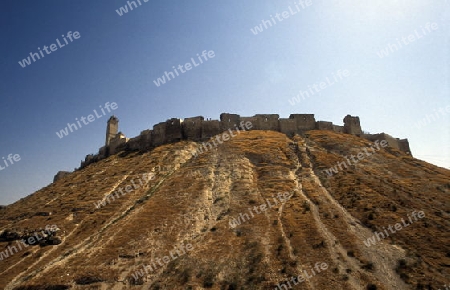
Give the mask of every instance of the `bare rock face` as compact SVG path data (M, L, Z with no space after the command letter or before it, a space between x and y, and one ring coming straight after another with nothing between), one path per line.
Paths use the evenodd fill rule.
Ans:
M371 141L351 135L326 130L312 131L289 138L284 134L272 131L244 131L219 143L214 137L207 144L185 141L164 145L147 152L131 152L113 155L74 172L68 176L0 211L0 256L0 289L291 289L420 289L440 289L449 281L450 225L450 171L428 164L389 146L376 149ZM57 225L58 235L51 236L52 245L44 247L34 246L15 251L10 246L20 229L40 229L51 223ZM51 212L51 216L35 215L39 212ZM201 134L193 129L189 134ZM227 120L234 116L222 116Z

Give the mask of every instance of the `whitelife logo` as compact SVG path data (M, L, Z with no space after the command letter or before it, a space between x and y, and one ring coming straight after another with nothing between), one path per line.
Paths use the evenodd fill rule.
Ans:
M392 235L393 234L401 230L405 227L405 228L415 222L420 218L421 219L425 217L425 213L422 211L418 211L420 212L412 211L411 216L407 215L408 219L410 223L408 224L403 218L401 219L402 223L403 224L397 223L393 226L389 224L388 228ZM382 239L389 237L389 233L387 229L383 227L384 231L382 232L375 232L375 234L371 237L367 239L364 243L367 247L374 245ZM414 217L414 222L411 217L412 216Z
M425 26L425 30L421 25L421 30L422 34L416 29L413 33L409 34L406 38L404 35L401 39L401 41L397 38L397 42L398 43L394 44L389 43L384 49L377 52L378 57L382 59L383 58L388 56L393 53L399 51L402 47L403 49L403 45L406 46L415 41L422 38L432 32L438 29L438 24L434 22L432 23L428 22Z
M37 232L34 233L34 236L31 236L26 239L16 240L16 244L19 248L18 250L16 246L13 246L9 245L7 249L4 251L0 252L0 261L6 259L11 256L20 251L22 251L22 245L26 248L37 243L47 236L50 235L60 229L55 225L47 225L45 228L40 234ZM14 254L13 252L14 249Z
M31 65L31 59L35 62L41 58L41 57L44 58L45 56L40 47L38 47L39 53L35 52L36 53L30 52L30 56L23 60L18 62L23 69L27 66ZM56 51L58 48L61 48L69 44L69 43L63 34L62 36L65 44L62 44L59 39L56 39L56 43L58 44L58 47L57 46L56 44L51 44L50 46L44 46L43 49L47 55L51 54L51 53ZM74 40L81 38L80 32L76 31L72 33L72 31L68 31L66 36L70 41L71 44ZM48 50L50 47L50 51Z
M135 1L127 1L127 5L123 5L125 6L118 8L120 9L115 10L119 16L123 16L125 14L129 12L128 8L131 8L130 9L130 13L135 8L138 8L138 4L137 6L136 1L139 3L139 7L142 5L141 0L137 0ZM146 3L150 0L142 0L145 4ZM128 7L126 6L128 5ZM133 7L134 4L134 8Z
M67 123L67 127L66 127L58 132L56 132L56 135L61 139L66 136L68 136L69 132L73 132L77 130L82 127L80 120L84 125L88 125L88 124L93 122L97 119L95 117L99 118L103 117L107 114L104 109L106 109L109 114L112 110L116 110L118 107L117 103L113 102L112 103L106 102L105 107L99 106L103 115L99 115L96 109L93 110L94 114L91 114L86 117L82 116L81 116L79 121L78 118L75 118L76 122L77 122L78 126L74 123Z
M318 93L327 88L339 82L350 75L350 71L346 69L342 70L339 69L336 73L336 75L332 72L332 77L333 81L329 79L331 78L327 77L323 81L316 83L313 84L312 87L308 85L308 90L298 92L300 93L295 97L291 98L291 100L288 100L291 105L295 105L296 103L300 103L301 100L310 97L316 93Z
M254 217L253 210L256 214L260 214L263 213L267 210L272 208L278 205L279 203L275 197L273 197L274 204L270 204L272 203L267 198L266 203L262 204L259 206L254 206L252 210L252 208L248 208L248 212L250 213L251 217L246 213L240 213L238 217L236 218L230 218L229 222L229 226L232 228L236 228L238 226ZM290 198L291 194L288 192L283 192L285 193L278 192L277 197L281 204L283 204L287 202ZM260 211L257 210L259 209Z
M415 126L418 129L424 127L429 124L433 121L436 121L442 116L440 115L445 116L448 114L446 113L450 113L450 105L448 105L444 108L434 109L434 113L425 115L425 118L424 118L416 123ZM440 113L441 115L438 114Z
M134 280L137 281L139 278L144 276L144 275L149 273L148 270L152 271L156 271L159 267L156 265L154 259L158 264L160 266L159 268L163 268L165 263L166 265L170 262L193 250L193 248L192 244L188 243L186 245L182 244L176 246L173 250L169 252L170 257L168 256L163 256L162 259L158 258L152 259L151 260L150 264L148 265L143 266L143 270L139 270L135 271L132 275Z
M283 283L278 283L277 287L272 290L275 290L292 289L293 287L290 282L292 282L295 286L306 281L310 280L318 274L328 269L328 264L326 263L317 262L314 267L315 268L311 267L310 272L309 274L307 270L303 270L303 274L298 275L298 277L292 276L294 277L291 277L290 281L288 280Z
M98 209L105 206L115 200L129 193L142 187L149 182L154 179L155 179L155 173L144 173L141 175L143 176L138 178L139 184L136 184L134 179L130 180L131 186L130 184L126 185L124 189L120 187L113 192L109 194L104 198L101 200L96 201L98 202L94 202L95 207ZM125 194L123 190L124 190L125 188ZM121 195L118 194L120 193Z
M352 154L350 157L352 161L349 160L349 157L345 156L347 163L345 161L339 162L337 162L337 165L324 170L325 173L330 177L339 172L339 169L343 170L342 164L343 165L344 165L347 170L349 166L356 165L358 162L366 158L366 156L369 157L376 152L381 149L380 146L384 148L388 146L388 142L385 140L381 140L383 141L376 140L373 144L369 145L371 146L370 148L366 147L361 151L356 154L356 156ZM368 153L368 149L371 149L373 153L369 152ZM366 155L363 154L365 153Z
M2 157L5 167L4 168L1 164L0 167L0 171L5 169L11 165L13 165L15 161L16 162L17 162L21 160L21 158L19 154L10 154L6 157L7 161L6 159L5 161L5 157Z
M271 20L262 20L260 25L256 26L252 29L250 29L253 34L257 35L261 33L266 29L266 30L279 22L281 22L286 19L287 19L292 16L299 13L302 10L312 5L312 0L307 0L305 1L301 0L297 3L295 3L295 8L296 12L290 5L288 8L288 10L284 11L280 14L281 13L276 13L275 15L276 21L272 15L270 15Z
M197 56L199 63L196 62L192 56L191 60L192 61L187 63L183 66L184 65L178 65L178 67L173 66L173 72L168 71L170 72L165 71L164 75L160 78L157 78L157 80L153 80L154 84L158 87L159 87L163 84L173 79L177 76L179 76L179 73L177 69L178 68L183 74L193 68L192 65L196 67L203 63L202 57L204 58L205 62L209 60L210 58L214 58L215 54L213 50L208 51L204 50L201 55L201 57L198 53ZM184 68L185 70L182 69Z
M231 128L227 130L229 131L218 135L216 135L215 139L210 139L212 140L205 143L202 143L202 147L201 145L199 149L198 147L195 152L192 152L192 156L196 158L199 155L218 146L218 145L230 140L231 138L236 136L240 134L242 129L245 133L246 130L250 130L253 126L251 122L250 121L246 121L244 125L244 121L240 121L240 126L241 130L240 131L237 125L235 125L235 127L237 134L233 134L233 130ZM216 144L215 140L217 140L219 144ZM214 146L210 143L213 142ZM221 139L222 136L222 141Z

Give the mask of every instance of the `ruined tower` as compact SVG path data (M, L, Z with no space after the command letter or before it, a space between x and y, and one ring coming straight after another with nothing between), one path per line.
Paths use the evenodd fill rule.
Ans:
M105 145L106 147L110 145L110 141L117 135L118 131L118 123L119 121L117 117L113 115L113 116L110 117L107 122L106 138Z
M343 119L344 125L344 133L360 136L362 135L362 131L359 117L355 117L348 115Z

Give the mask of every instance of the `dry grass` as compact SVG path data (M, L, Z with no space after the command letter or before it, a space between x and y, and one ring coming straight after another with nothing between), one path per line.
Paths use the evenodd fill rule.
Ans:
M450 175L448 171L407 156L397 150L388 148L329 178L322 172L347 156L369 146L370 142L357 137L325 131L310 131L305 138L297 136L292 140L280 133L269 131L248 131L193 159L190 153L198 144L191 142L168 144L145 153L120 153L80 170L0 211L0 229L13 228L20 229L44 227L48 224L57 224L61 229L60 235L65 240L60 246L35 247L12 256L0 262L0 288L17 276L23 285L67 285L91 281L90 288L125 284L133 273L156 258L168 255L176 245L190 243L195 249L153 272L140 282L150 289L273 289L277 284L320 262L326 262L330 268L310 281L318 289L345 289L356 283L377 285L377 289L387 289L378 271L381 265L373 264L358 235L350 230L351 226L338 207L328 199L309 171L311 159L313 171L330 194L353 218L372 231L398 222L414 209L424 211L427 217L383 242L389 250L392 243L406 250L405 261L399 261L397 268L390 271L415 287L430 285L436 288L444 284L450 275L448 268L450 263L449 206ZM95 208L94 203L104 197L118 186L124 187L157 166L166 170L145 186L115 200L100 209ZM279 191L294 194L284 207L277 206L255 216L232 230L227 220L271 200ZM36 212L52 212L52 216L36 216ZM304 145L309 149L305 152L300 150ZM8 244L0 242L0 250ZM191 219L182 220L187 213ZM331 234L336 241L328 240Z

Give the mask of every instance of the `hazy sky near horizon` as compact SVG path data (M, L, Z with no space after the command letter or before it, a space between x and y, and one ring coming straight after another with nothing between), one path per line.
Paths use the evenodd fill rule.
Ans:
M408 138L414 157L450 169L450 89L449 85L450 45L450 1L383 0L361 1L352 0L310 1L271 1L265 0L208 2L199 0L185 1L144 1L121 16L115 11L128 3L121 0L107 1L5 0L0 14L0 92L1 112L0 167L9 154L20 154L20 160L0 171L0 204L9 204L51 183L58 170L73 170L87 154L96 153L104 143L107 118L113 113L120 119L119 130L132 138L157 123L173 117L183 118L201 115L207 118L218 119L221 112L236 113L246 117L261 113L274 113L286 118L292 113L314 113L317 120L326 120L342 126L342 118L348 114L360 117L363 130L373 133L385 132L395 137ZM159 86L153 82L180 65L191 62L197 60L197 65ZM91 114L97 113L93 121L62 138L55 133ZM197 55L205 51L213 51L215 56L200 64ZM101 111L107 102L117 102L117 109L104 115ZM41 51L42 55L23 67L18 63ZM291 102L300 92L314 92L296 102ZM255 26L261 26L256 35ZM427 114L429 121L423 122Z

